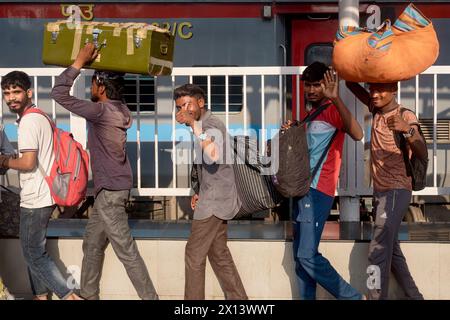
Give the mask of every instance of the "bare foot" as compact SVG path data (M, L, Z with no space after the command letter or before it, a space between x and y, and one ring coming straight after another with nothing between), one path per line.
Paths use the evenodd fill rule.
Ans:
M48 295L38 295L40 296L36 296L32 299L35 300L48 300Z

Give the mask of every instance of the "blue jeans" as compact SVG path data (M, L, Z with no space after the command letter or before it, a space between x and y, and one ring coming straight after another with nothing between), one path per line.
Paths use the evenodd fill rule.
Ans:
M35 296L47 295L49 291L54 292L62 300L74 292L68 287L66 279L65 280L52 259L48 254L46 250L46 235L48 222L54 209L54 206L35 209L20 208L20 237L23 254L28 268L28 272L33 293Z
M301 300L312 300L316 299L316 285L319 284L329 292L337 299L361 299L362 295L344 280L331 265L329 261L318 252L318 247L325 223L330 213L334 198L310 187L310 191L304 197L295 199L294 204L294 215L293 219L294 233L293 252L296 266L295 270L297 275Z

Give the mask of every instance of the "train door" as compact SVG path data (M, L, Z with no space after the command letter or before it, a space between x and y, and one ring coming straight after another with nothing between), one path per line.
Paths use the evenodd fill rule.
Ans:
M329 14L328 16L318 18L308 17L291 20L291 65L296 66L305 66L317 60L329 65L331 64L332 51L333 47L333 42L338 26L338 16ZM291 80L293 85L292 94L292 119L303 118L305 113L303 86L301 82L299 86L300 90L299 95L297 95L297 88L296 79ZM299 108L297 108L297 96L300 100Z

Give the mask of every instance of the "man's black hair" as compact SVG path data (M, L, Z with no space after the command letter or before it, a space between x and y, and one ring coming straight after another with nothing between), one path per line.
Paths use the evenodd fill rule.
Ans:
M330 69L324 63L316 61L311 64L303 71L301 79L302 81L315 82L323 80L326 72L326 71Z
M31 82L30 78L25 72L19 71L13 71L3 76L1 82L1 86L2 90L5 90L10 88L11 87L19 87L23 89L25 91L29 90L31 87Z
M194 97L198 99L202 99L205 100L205 94L204 90L200 87L196 85L192 84L185 84L175 89L173 99L176 100L182 97L187 96Z
M113 100L123 100L122 95L125 89L125 81L123 77L123 73L109 71L95 70L92 80L96 81L97 85L101 85L105 86L106 95L108 99Z

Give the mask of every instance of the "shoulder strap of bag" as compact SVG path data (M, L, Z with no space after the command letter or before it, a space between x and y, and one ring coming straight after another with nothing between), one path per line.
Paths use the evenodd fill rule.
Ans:
M44 112L38 108L33 105L33 106L26 110L22 116L23 117L27 115L32 113L39 114L43 116L48 120L51 127L53 134L56 127L55 124L49 116ZM46 178L47 176L47 174L41 164L38 161L38 169L43 177Z
M297 124L300 126L308 122L309 122L313 121L316 117L320 115L320 113L331 105L330 101L329 103L328 103L321 105L314 110L314 111L309 114L300 122Z
M35 114L39 114L45 117L49 122L52 129L53 130L55 130L55 124L51 118L44 112L38 108L34 106L33 106L26 110L22 116L23 117L28 114L35 113Z
M403 157L407 174L407 176L412 176L411 161L409 157L409 153L407 147L407 143L406 139L401 133L397 133L400 143L400 149L402 152ZM403 112L408 111L412 112L412 111L406 108L402 107L400 107L400 114L403 119ZM411 124L416 124L419 128L420 131L420 127L418 123L413 123Z
M336 129L328 144L325 149L317 163L313 170L312 174L311 175L311 181L313 181L318 170L328 152L334 140L337 135L339 130L337 129Z

